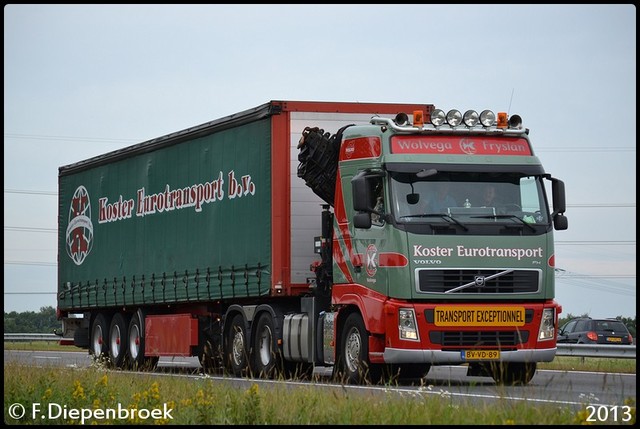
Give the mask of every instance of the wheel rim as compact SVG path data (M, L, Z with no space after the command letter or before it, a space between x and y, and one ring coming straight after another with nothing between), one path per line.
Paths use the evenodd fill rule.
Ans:
M242 330L236 327L236 331L232 343L232 357L234 364L238 366L242 363L244 352L244 336Z
M352 373L354 373L358 370L359 366L359 358L362 345L361 342L361 337L357 329L353 329L349 334L345 346L345 359L348 370Z
M102 341L103 337L102 332L102 327L98 324L96 324L93 329L92 342L92 349L94 353L95 356L100 356L102 352Z
M129 349L132 359L137 359L139 354L140 348L140 332L137 324L131 326L129 337Z
M111 332L110 339L110 349L112 353L113 357L118 357L120 354L121 338L121 334L119 326L115 325Z
M271 351L272 335L271 330L269 326L265 326L262 331L260 336L259 347L259 355L260 361L264 367L269 364L271 359Z

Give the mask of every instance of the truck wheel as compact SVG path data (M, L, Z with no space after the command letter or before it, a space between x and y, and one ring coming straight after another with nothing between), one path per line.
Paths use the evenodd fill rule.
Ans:
M506 385L525 385L529 383L535 374L537 365L535 362L531 363L510 362L497 365L491 369L493 369L492 376L497 384Z
M246 375L248 368L248 363L247 336L242 315L238 314L232 319L228 332L228 335L225 347L226 347L227 364L228 368L235 376L240 377Z
M130 317L128 314L118 313L113 316L110 327L109 334L109 347L108 351L110 360L113 367L121 369L126 367L127 361L126 356L128 349L128 330Z
M371 365L368 359L368 334L366 330L361 316L357 313L352 313L346 319L342 333L338 362L338 377L348 384L378 383L380 376L380 368L376 365Z
M108 340L109 324L107 318L103 313L99 313L93 321L91 328L90 346L89 351L95 360L99 360L108 354Z
M128 346L128 365L135 370L144 370L153 371L157 366L159 359L157 356L147 357L144 356L145 343L144 334L144 330L142 322L138 311L131 318L128 329L128 338L127 342Z
M258 376L268 378L273 378L277 370L278 359L280 356L276 338L274 321L270 313L263 312L256 321L254 331L255 333L253 351L253 362L252 369Z

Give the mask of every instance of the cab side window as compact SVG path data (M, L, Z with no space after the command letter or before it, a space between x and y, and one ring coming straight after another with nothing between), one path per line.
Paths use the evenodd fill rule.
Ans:
M374 213L372 213L372 224L380 226L384 224L384 218L383 214L387 212L385 210L384 191L383 182L381 177L371 180L373 190L372 194L373 202L372 206L374 209Z

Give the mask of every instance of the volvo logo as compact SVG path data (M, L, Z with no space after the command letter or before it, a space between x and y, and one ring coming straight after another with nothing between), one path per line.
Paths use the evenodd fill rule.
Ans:
M474 283L476 287L481 287L485 286L485 276L483 276L477 275L479 276L474 276Z

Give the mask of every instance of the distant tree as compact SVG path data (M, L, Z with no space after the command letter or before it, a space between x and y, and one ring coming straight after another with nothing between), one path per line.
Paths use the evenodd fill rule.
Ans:
M55 329L59 330L61 326L60 322L56 319L56 314L55 309L50 305L45 307L41 307L38 313L32 311L22 312L19 313L14 311L8 313L4 312L4 333L52 333Z

